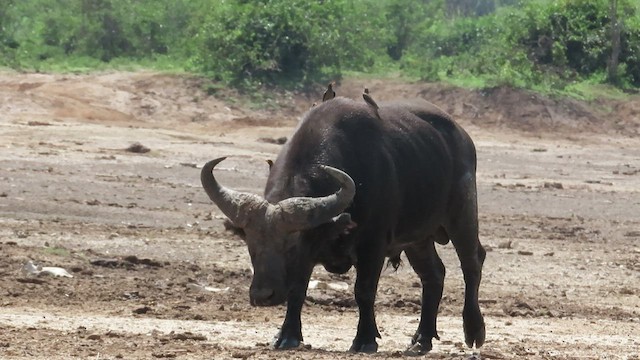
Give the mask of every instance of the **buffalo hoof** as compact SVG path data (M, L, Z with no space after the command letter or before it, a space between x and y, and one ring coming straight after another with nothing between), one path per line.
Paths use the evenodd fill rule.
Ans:
M486 335L485 329L485 325L483 319L475 326L466 326L466 322L464 327L465 339L466 345L471 348L475 345L476 348L480 348L484 344Z
M412 344L404 353L405 356L420 356L425 354L432 350L432 339L425 337L421 335L416 335L412 340Z
M301 340L295 337L291 337L283 336L280 332L273 344L274 348L278 350L296 349L300 347L302 343Z
M378 344L374 341L371 343L364 344L358 341L359 340L354 340L354 341L349 351L351 352L358 353L376 353L378 349Z
M408 348L408 349L404 351L403 355L406 356L421 356L427 354L431 349L431 347L427 347L420 343L416 343L412 345Z

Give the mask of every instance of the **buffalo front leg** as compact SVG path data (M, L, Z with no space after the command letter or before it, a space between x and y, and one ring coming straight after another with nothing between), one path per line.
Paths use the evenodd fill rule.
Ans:
M381 239L377 239L381 241L373 241L368 244L366 248L358 250L356 269L357 273L355 288L355 297L359 312L359 318L357 332L350 349L351 352L375 353L379 347L375 339L380 337L376 323L374 306L378 283L384 260L383 250L381 247L385 242Z
M437 332L437 315L440 302L442 297L445 274L445 268L441 260L436 251L434 243L430 238L404 251L412 267L419 276L421 280L422 288L422 302L420 322L417 330L411 341L411 345L405 355L424 355L432 349L432 338L440 339Z
M308 285L313 268L313 266L299 273L293 286L287 298L287 309L284 322L275 340L273 345L275 349L293 349L298 348L303 341L301 326L301 312L304 302Z

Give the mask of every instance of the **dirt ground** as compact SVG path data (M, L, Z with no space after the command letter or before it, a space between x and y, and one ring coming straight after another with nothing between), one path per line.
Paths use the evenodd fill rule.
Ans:
M224 230L222 215L201 190L198 167L211 158L232 154L216 172L221 183L260 194L267 174L266 159L274 158L279 149L278 138L289 136L299 117L320 94L287 94L267 101L267 111L224 89L208 97L202 80L182 76L118 72L88 75L0 74L0 359L140 359L163 358L194 359L329 359L400 358L418 324L420 297L418 279L407 265L383 272L376 306L382 338L376 356L345 353L355 333L357 310L352 296L354 273L336 277L317 267L303 314L304 349L285 352L270 350L270 343L284 318L284 308L252 308L247 301L252 269L243 242ZM357 98L366 84L377 99L422 96L451 112L474 138L478 151L478 176L481 240L488 250L480 296L487 327L487 343L480 349L465 348L461 316L464 285L452 245L437 247L448 270L439 322L441 341L436 341L428 359L462 359L475 356L490 359L640 359L640 121L640 96L624 102L597 101L592 104L555 100L508 89L472 92L428 84L375 80L347 80L337 86L338 94ZM24 269L30 260L41 267L63 267L72 277L37 276Z

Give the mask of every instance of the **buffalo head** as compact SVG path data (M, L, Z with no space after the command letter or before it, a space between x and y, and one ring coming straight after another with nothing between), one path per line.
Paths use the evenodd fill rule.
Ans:
M263 306L278 305L285 301L290 289L292 273L296 271L292 266L298 257L299 232L316 228L326 233L327 224L335 223L340 226L351 222L344 219L350 216L342 212L351 204L355 194L355 185L351 177L343 171L329 166L318 165L339 183L340 189L333 194L322 197L291 197L273 204L262 197L251 193L241 192L226 188L218 183L212 173L215 166L226 158L222 157L206 163L201 172L201 180L204 188L210 198L232 222L243 230L254 270L254 275L250 290L250 301L252 305Z

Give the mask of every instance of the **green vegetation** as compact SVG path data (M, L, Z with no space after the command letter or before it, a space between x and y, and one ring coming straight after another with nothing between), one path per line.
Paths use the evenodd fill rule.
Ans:
M347 72L363 72L381 75L392 73L432 81L444 81L467 87L486 87L506 85L557 93L589 93L587 85L610 84L621 89L640 88L640 4L635 0L22 0L3 0L0 5L0 66L29 71L80 71L111 68L127 69L140 67L205 74L218 81L238 87L262 85L298 88L338 78Z
M65 257L70 257L71 253L68 249L60 247L46 247L42 248L43 253L50 255L53 255Z
M428 45L410 52L406 68L410 69L423 78L446 80L483 87L487 86L502 85L531 88L544 91L562 91L569 85L577 82L600 83L608 81L620 87L640 87L640 15L637 2L618 0L616 15L621 24L619 64L614 77L606 78L607 68L612 52L611 0L558 0L554 1L524 1L521 5L500 7L494 13L479 17L464 17L441 22L420 33L421 39L415 43ZM423 62L425 58L434 60Z

